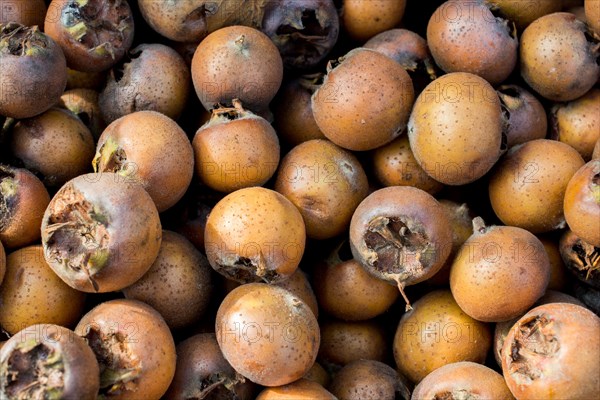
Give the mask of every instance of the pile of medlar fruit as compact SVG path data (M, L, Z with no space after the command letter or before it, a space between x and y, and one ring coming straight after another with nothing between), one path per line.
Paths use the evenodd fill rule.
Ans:
M600 392L600 0L185 0L0 0L0 399L155 400L358 400L595 399Z

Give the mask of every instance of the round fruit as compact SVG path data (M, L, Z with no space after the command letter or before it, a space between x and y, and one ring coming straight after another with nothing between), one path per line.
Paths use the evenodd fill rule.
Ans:
M517 85L502 85L496 90L501 101L503 109L508 115L508 126L505 131L506 137L506 145L509 149L515 145L532 140L545 138L548 131L547 116L543 106L540 102L534 95Z
M236 371L252 381L264 386L278 386L287 384L301 378L311 367L315 361L320 341L319 325L313 313L304 302L287 290L274 286L261 283L252 283L240 286L229 293L220 305L216 318L216 332L217 340L224 356Z
M99 94L94 89L76 88L64 92L60 99L59 106L67 109L77 116L91 132L96 142L106 127L106 123L102 117L100 107L98 103Z
M277 286L287 290L302 300L311 310L317 319L319 316L319 305L316 297L305 273L301 269L297 269L290 277L280 282L275 284Z
M580 168L573 176L567 186L564 199L564 212L566 221L572 231L583 240L595 247L600 247L600 160L592 160Z
M46 210L42 223L42 241L46 260L55 273L69 285L81 291L90 292L108 292L122 289L134 283L146 273L158 255L161 241L161 225L158 213L150 197L139 184L126 181L116 173L82 175L66 183L56 194Z
M585 0L584 3L585 15L589 26L593 32L597 37L600 37L600 2L597 0Z
M393 1L381 0L373 0L369 1L357 0L344 0L341 13L342 23L350 37L355 40L360 42L364 42L379 33L395 27L401 22L406 6L406 0L397 0Z
M138 3L140 11L145 21L149 24L151 28L167 38L179 42L197 42L205 37L208 31L208 25L206 20L215 12L216 3L212 3L205 0L193 0L181 2L156 1L152 0L139 0Z
M493 5L491 9L498 12L512 22L521 30L525 28L531 23L542 16L552 13L561 11L563 7L563 1L545 0L533 2L508 0L487 0Z
M557 240L543 237L538 237L544 246L544 247L549 259L551 268L549 284L547 289L561 291L565 290L567 285L568 279L565 265L562 259L559 248L559 244Z
M290 400L306 400L310 399L329 400L338 400L336 396L335 396L318 383L307 379L302 378L294 382L281 386L269 388L265 388L258 396L255 400L279 400L283 399Z

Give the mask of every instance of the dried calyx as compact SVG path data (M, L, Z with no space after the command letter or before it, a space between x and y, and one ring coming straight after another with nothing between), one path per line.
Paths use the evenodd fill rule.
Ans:
M232 377L232 373L222 372L217 372L204 377L200 382L199 388L193 392L188 394L188 398L201 400L204 399L223 399L228 398L237 399L236 389L236 385L240 384L245 382L245 378L236 371Z
M231 105L223 104L216 104L212 111L212 115L208 122L203 125L201 129L206 128L230 121L246 118L262 118L252 112L243 108L242 102L238 99L233 99Z
M251 258L238 256L226 257L219 260L217 270L229 279L242 283L260 282L271 283L275 283L283 279L275 270L268 268L267 261L263 256L261 252L256 256Z
M102 145L97 152L92 161L92 166L95 172L111 172L123 174L128 170L128 165L126 152L124 150L115 140L109 137Z
M8 399L18 400L37 399L61 399L64 391L64 364L62 355L60 351L33 340L28 340L21 343L14 348L0 367L0 393L4 393Z
M480 397L464 389L456 389L458 390L445 391L437 393L433 396L433 400L480 400Z
M581 281L600 290L600 247L596 247L582 240L572 232L567 232L560 241L560 251L564 262L568 269Z
M41 32L40 32L37 26L29 27L17 23L11 22L5 25L0 25L0 54L8 54L16 56L29 56L33 55L41 49L48 47L48 38Z

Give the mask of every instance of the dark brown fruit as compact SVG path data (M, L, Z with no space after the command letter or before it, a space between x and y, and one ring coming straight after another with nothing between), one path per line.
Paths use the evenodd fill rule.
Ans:
M83 317L75 329L75 333L82 337L93 350L100 368L100 390L99 395L111 400L126 400L133 399L158 400L167 390L175 374L176 362L176 351L174 341L168 327L158 312L145 304L134 300L120 299L103 302L94 308Z
M236 288L226 296L219 308L216 318L216 332L217 340L224 356L236 371L252 381L265 386L278 386L290 383L300 378L308 371L315 361L320 341L319 325L313 313L304 302L287 290L274 286L261 283L250 283Z
M294 382L281 386L264 389L255 400L279 400L283 399L290 400L307 400L311 399L328 400L338 400L335 396L318 383L307 379L302 378Z
M448 220L442 206L430 195L420 189L404 186L395 186L375 191L360 204L353 215L350 227L350 245L353 256L370 273L379 278L397 285L407 304L407 309L410 309L410 303L403 292L405 287L425 280L437 273L445 262L452 248L452 238Z
M0 350L0 398L7 399L68 399L95 400L99 389L99 371L98 364L90 347L72 331L61 326L48 324L31 325L15 335Z
M63 50L69 67L76 70L87 72L100 72L108 69L118 62L132 45L134 33L134 22L131 10L126 0L53 0L49 5L45 21L45 32L57 42Z
M506 146L509 148L522 143L532 140L545 138L548 130L547 116L543 106L535 96L526 90L516 85L503 85L496 89L504 111L508 114L507 127L505 131L506 139Z
M0 63L2 70L0 77L0 85L2 92L0 99L0 115L19 119L32 117L42 113L54 105L59 99L65 88L67 80L67 71L65 58L60 48L50 37L43 33L36 27L28 27L15 23L0 24Z
M7 248L16 248L33 243L40 238L40 228L44 212L50 200L48 192L41 181L26 169L16 168L0 164L0 239Z
M409 399L410 395L410 391L403 379L396 371L389 366L378 361L370 360L358 360L344 366L336 375L330 387L331 392L340 400L380 400L403 399Z
M593 246L580 238L569 229L560 237L559 249L564 262L569 272L582 282L597 289L600 289L600 247Z
M134 283L146 273L158 255L162 232L158 213L150 197L138 183L124 181L124 177L111 173L81 175L65 184L52 199L44 215L42 226L42 240L46 260L57 275L72 287L85 292L108 292L122 289Z
M353 39L360 42L364 42L379 33L395 27L400 23L404 15L406 4L406 0L397 0L393 1L381 0L372 0L368 1L358 0L344 0L341 16L343 25L349 36Z
M600 385L600 334L600 318L586 308L576 305L564 303L552 303L537 307L525 314L511 329L502 348L502 368L507 385L516 398L531 398L590 399L597 396Z
M583 240L593 246L600 247L600 160L592 160L579 169L570 180L565 192L564 203L564 211L566 221L572 231Z

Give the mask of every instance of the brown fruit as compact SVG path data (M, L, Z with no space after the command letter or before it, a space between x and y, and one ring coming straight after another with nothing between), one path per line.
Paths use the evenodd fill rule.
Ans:
M60 99L59 106L67 109L77 116L88 128L94 138L96 142L106 127L106 122L102 116L98 101L99 93L92 89L78 88L65 91Z
M378 361L370 360L357 360L343 367L336 375L330 387L331 392L340 400L369 400L406 399L410 399L410 391L402 376L389 366Z
M330 384L331 378L328 372L317 362L315 362L308 372L302 378L309 380L314 381L320 384L321 386L326 387Z
M565 224L563 209L563 202L566 188L569 181L578 169L585 163L577 151L564 143L545 139L538 139L512 147L498 164L491 176L489 183L489 195L492 207L495 213L504 224L524 228L533 233L542 233L562 228Z
M139 184L125 181L121 176L111 173L82 175L68 182L56 193L45 212L42 224L42 241L46 260L57 275L72 287L85 292L107 292L119 290L134 283L146 273L156 258L160 247L162 230L158 213L150 197Z
M66 89L69 90L81 88L82 89L90 89L96 91L101 90L105 83L107 73L105 71L97 72L86 72L78 71L73 69L67 68L67 85Z
M532 2L525 1L503 0L487 0L497 8L496 12L502 15L512 22L514 22L519 29L522 30L535 20L545 15L561 11L563 8L563 0L544 0Z
M317 125L326 137L338 146L351 150L371 150L390 142L405 131L407 122L414 99L414 91L411 79L403 67L386 56L373 50L357 48L335 61L330 61L327 67L327 74L322 84L312 96L312 108Z
M206 21L215 11L216 4L203 0L195 0L180 2L168 2L148 0L138 0L139 8L143 17L150 27L165 37L178 42L196 42L204 38L208 32L208 27Z
M472 182L480 178L489 171L499 158L505 147L503 140L503 130L505 126L500 101L492 86L485 80L473 74L458 72L444 75L429 84L416 100L408 124L408 134L412 151L416 160L426 173L439 182L451 185L461 185Z
M290 277L280 282L275 284L277 286L287 290L302 300L311 310L317 319L319 316L319 305L316 297L305 273L301 269L297 269Z
M6 269L6 254L1 241L0 244L0 285L1 285L5 275Z
M596 143L593 150L592 159L600 159L600 138L599 138Z
M224 356L236 371L252 381L264 386L281 386L295 381L303 376L315 362L320 340L319 326L313 313L304 302L285 289L262 283L250 283L236 288L226 296L219 308L216 318L216 332L217 340Z
M410 303L404 293L404 287L424 281L439 271L450 253L452 245L452 237L447 217L441 205L430 195L419 189L406 186L394 186L375 191L360 204L353 215L350 227L350 245L353 256L368 272L379 278L397 285L406 303L406 308L410 310Z
M256 400L278 400L282 399L291 400L311 400L315 399L324 400L338 400L335 396L318 383L307 379L302 378L294 382L281 386L266 388L259 394Z
M485 227L481 218L477 217L474 221L474 233L463 245L456 256L450 271L450 288L455 299L462 310L471 317L480 321L493 322L505 321L519 316L532 306L545 292L550 276L550 264L543 245L534 235L523 229L510 226L495 226Z
M395 27L401 22L406 6L406 0L397 0L393 1L381 0L373 0L369 1L357 0L344 0L341 16L342 23L349 36L353 39L360 42L364 42L379 33Z
M592 160L583 166L574 174L566 188L564 200L564 212L566 221L572 231L583 240L595 247L600 247L600 160Z
M175 374L176 362L176 351L174 341L168 327L158 312L146 304L133 300L119 299L104 302L94 308L83 317L75 329L75 333L84 338L94 352L100 368L100 396L116 400L136 399L157 400L166 392Z
M302 143L292 149L282 160L275 183L274 189L290 200L299 210L305 223L307 236L316 239L327 239L341 234L347 229L354 211L358 205L368 194L368 182L366 174L361 165L354 155L327 140L317 139Z
M532 140L545 138L548 130L547 116L543 106L535 96L526 90L516 85L502 85L497 90L504 112L508 114L507 122L508 126L505 130L506 138L506 145L509 149L515 145Z
M566 268L560 253L559 248L558 240L554 239L555 240L543 237L538 237L544 246L545 250L550 262L550 278L547 289L561 291L566 289L568 280Z
M120 118L109 125L98 140L95 157L92 162L95 172L108 173L113 172L121 176L123 180L140 183L148 193L156 205L157 211L162 212L169 208L182 198L190 184L193 176L193 150L190 142L184 131L175 121L164 115L154 111L139 111Z
M55 324L65 326L73 326L82 315L86 295L73 289L63 282L52 270L44 259L42 246L36 245L17 250L8 255L6 262L6 273L0 289L0 326L8 333L13 334L34 324Z
M293 204L282 195L272 190L259 187L253 187L238 190L226 196L214 206L208 218L205 231L205 245L207 257L212 267L223 276L241 283L264 281L268 283L275 283L284 280L295 272L304 252L306 237L302 216Z
M93 352L85 342L72 331L61 326L48 324L31 325L16 334L0 350L0 397L4 399L48 399L55 398L66 399L95 400L98 393L99 387L99 368Z
M589 26L593 32L597 37L600 37L600 1L596 0L585 0L584 3L585 15Z
M18 248L32 243L40 239L40 228L44 212L50 200L48 192L41 181L26 169L16 168L0 164L0 239L7 248Z
M600 290L600 248L587 243L570 230L566 230L559 240L559 250L566 267L570 274L585 284L594 288Z
M0 0L0 24L5 24L11 22L15 22L27 26L32 26L37 25L42 32L43 29L44 20L47 10L44 0Z
M525 314L511 329L502 347L502 368L507 385L516 398L531 398L592 399L600 392L600 335L600 318L586 308L576 305L564 303L552 303L537 307Z

